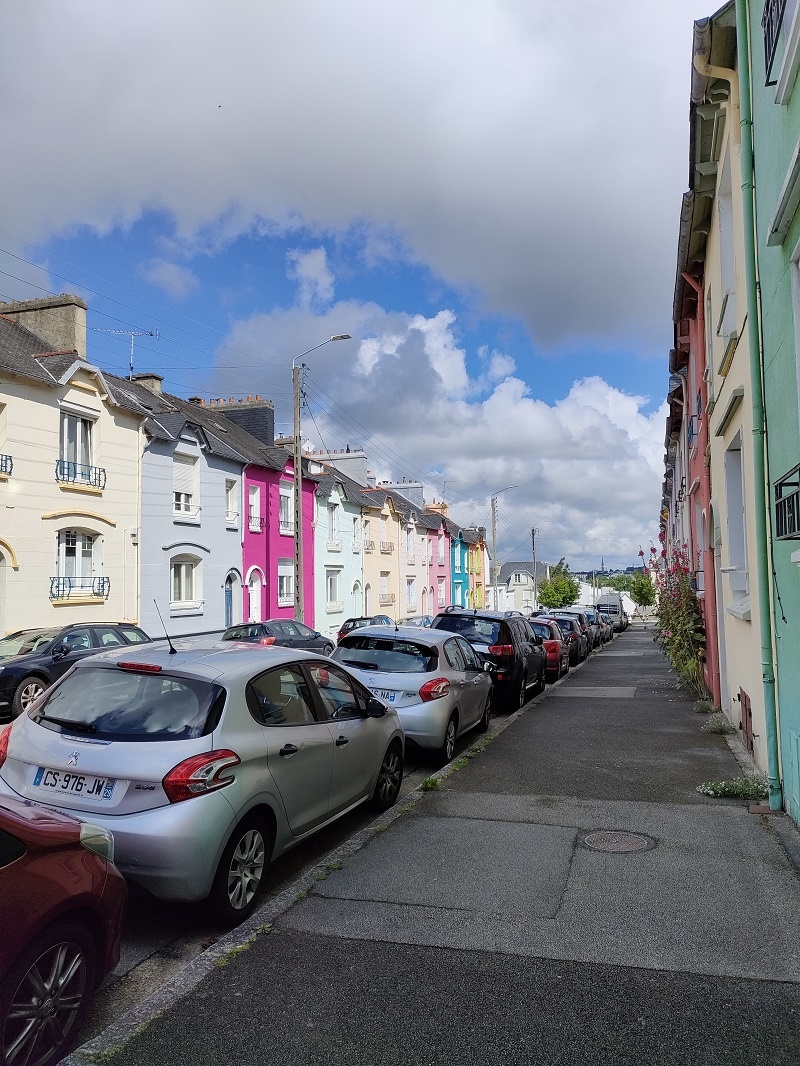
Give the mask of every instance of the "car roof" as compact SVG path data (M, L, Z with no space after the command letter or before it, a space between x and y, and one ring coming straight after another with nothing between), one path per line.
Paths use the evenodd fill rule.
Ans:
M366 636L373 636L385 639L406 639L418 644L426 644L432 646L440 646L446 641L458 635L450 631L409 626L389 627L385 625L376 625L365 627L360 627L357 634L352 635L357 639L361 639ZM350 638L351 634L347 634L341 641L345 642Z
M213 681L224 676L225 680L233 682L249 677L260 668L264 670L303 659L313 660L321 658L317 654L274 645L265 646L233 641L222 641L206 638L190 638L182 640L173 640L175 654L171 653L167 642L162 640L145 644L112 649L76 662L76 668L85 669L101 663L125 662L158 665L167 673L174 670L195 675L202 679Z

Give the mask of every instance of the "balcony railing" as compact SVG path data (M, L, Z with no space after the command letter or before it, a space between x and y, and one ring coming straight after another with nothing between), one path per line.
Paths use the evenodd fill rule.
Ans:
M770 86L776 83L772 76L772 68L776 56L786 5L786 0L766 0L761 22L764 33L764 51L766 78L765 85Z
M84 465L61 459L55 462L55 480L58 482L83 485L100 489L104 489L106 484L106 472L104 468Z
M343 601L326 601L326 613L339 613L343 611Z
M777 539L800 539L800 466L797 466L775 483L776 533Z
M251 532L262 532L266 527L266 518L255 515L250 515L248 518L248 527Z
M416 565L416 556L412 553L406 555L406 564L410 566Z
M364 550L367 552L373 552L375 549L375 541L369 539L364 541Z
M110 591L110 579L106 577L51 577L49 600L63 600L73 598L83 598L88 596L107 599Z
M4 454L0 454L0 474L10 476L13 471L13 459L11 455Z
M340 552L341 550L342 544L341 540L337 539L328 539L326 543L327 550L333 552Z
M394 550L394 542L382 541L380 543L380 551L384 553L392 553Z
M231 525L238 523L239 513L238 511L234 511L226 510L225 514L225 518L226 524Z
M292 594L287 595L278 595L278 606L281 607L293 606L294 598Z
M360 553L362 549L362 544L360 540L354 540L352 543L352 549L353 553Z
M290 535L294 534L294 522L290 520L291 521L280 520L279 525L279 530L280 534Z
M382 606L387 606L393 604L395 601L395 593L381 593L379 596L379 604Z

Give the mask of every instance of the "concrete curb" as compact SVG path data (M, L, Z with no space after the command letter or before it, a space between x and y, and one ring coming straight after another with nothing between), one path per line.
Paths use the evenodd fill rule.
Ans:
M317 863L276 896L269 898L248 920L226 934L197 956L163 985L144 1000L124 1013L102 1032L78 1048L61 1061L63 1066L93 1066L110 1058L155 1019L188 994L217 966L224 965L227 958L247 949L260 936L270 932L272 922L287 911L344 860L362 849L375 835L384 831L397 819L412 810L429 789L423 789L424 781L404 797L402 802L374 819L342 844L331 850ZM494 719L490 731L449 764L429 776L426 780L442 781L463 767L459 760L475 758L491 742L531 708L542 701L550 691L589 661L589 657L519 709L502 719Z

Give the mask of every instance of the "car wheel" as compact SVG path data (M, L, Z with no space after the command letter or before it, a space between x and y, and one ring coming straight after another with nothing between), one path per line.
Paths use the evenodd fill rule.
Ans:
M492 702L491 691L487 695L485 704L482 715L476 727L477 731L483 733L488 731L490 723L492 708Z
M455 748L457 732L457 719L454 713L448 721L444 736L444 740L442 746L436 750L436 762L441 766L448 764L453 758L455 752Z
M78 923L64 922L40 933L14 962L0 984L0 1058L3 1063L57 1063L67 1054L75 1043L90 1006L95 987L96 949L94 940L85 927Z
M392 807L398 798L401 786L403 774L402 756L398 746L394 743L386 750L379 772L371 803L372 807L379 811L385 811Z
M322 650L322 654L326 656L330 656L334 650L334 644L326 644Z
M524 669L521 674L519 684L512 697L509 710L513 711L524 707L527 697L527 676Z
M220 923L226 926L237 926L254 911L263 888L272 848L272 839L264 821L256 816L249 816L242 820L233 832L220 860L209 899L213 911Z
M17 717L28 710L31 705L48 687L42 679L34 675L29 675L22 680L15 691L12 702L12 716Z

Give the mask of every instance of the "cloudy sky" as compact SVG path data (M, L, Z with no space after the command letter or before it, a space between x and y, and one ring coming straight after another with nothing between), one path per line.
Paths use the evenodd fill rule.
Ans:
M106 369L127 373L130 338L111 329L158 332L136 339L135 370L156 369L177 395L238 396L257 393L274 399L279 428L291 429L291 359L333 334L350 333L353 340L325 346L306 358L304 435L316 448L365 447L378 477L417 478L464 523L488 521L491 494L512 485L498 497L499 559L530 557L530 526L539 527L540 558L566 557L574 569L633 563L656 529L679 206L686 185L692 22L714 11L695 0L208 0L143 0L126 5L97 0L0 0L0 93L4 130L0 177L0 300L78 290L90 304L89 358Z

